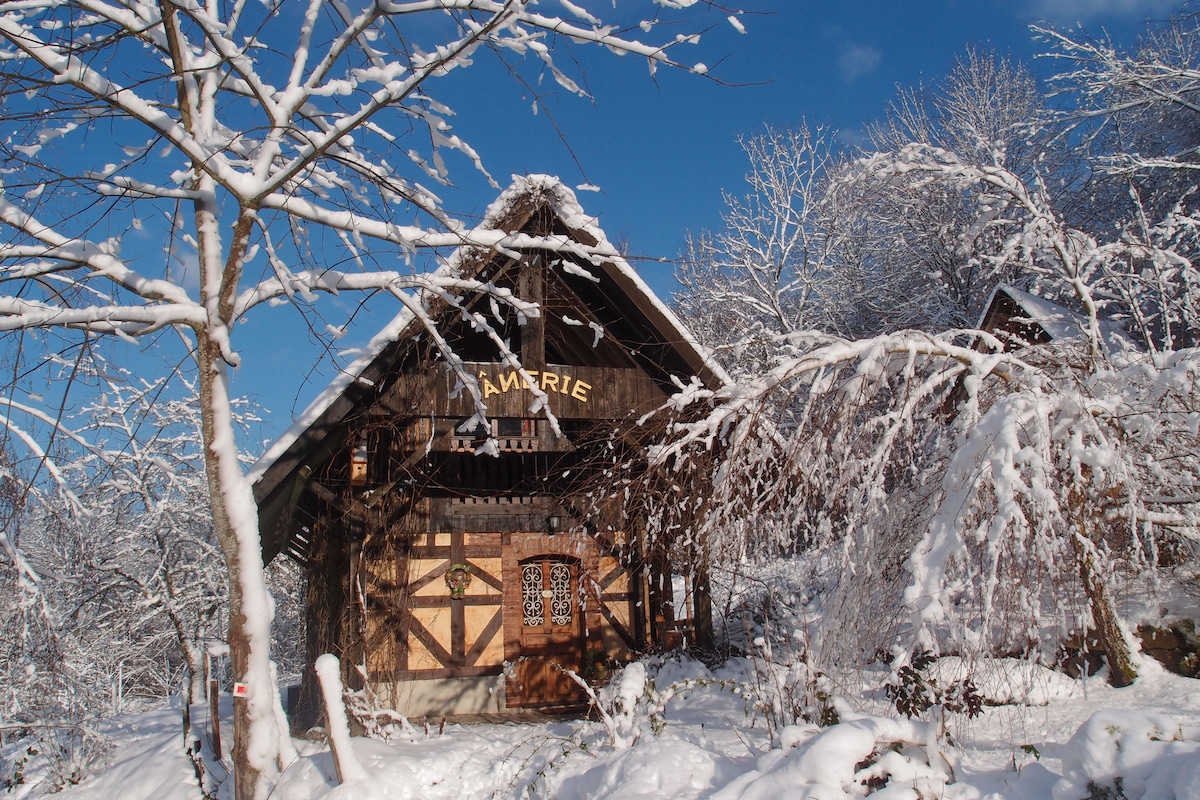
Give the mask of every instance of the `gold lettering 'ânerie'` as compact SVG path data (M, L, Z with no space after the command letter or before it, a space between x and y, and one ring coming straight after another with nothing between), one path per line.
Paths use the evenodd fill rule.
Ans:
M570 396L574 399L584 403L589 402L589 392L593 385L581 380L575 379L570 376L548 371L527 370L533 384L548 394L556 393ZM483 372L479 373L480 386L483 392L483 399L487 400L492 395L505 394L511 391L529 388L517 370L512 370L495 378Z

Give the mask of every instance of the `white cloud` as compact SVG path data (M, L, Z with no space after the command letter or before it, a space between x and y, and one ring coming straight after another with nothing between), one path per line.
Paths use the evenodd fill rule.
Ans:
M875 149L871 147L871 141L864 129L838 129L836 136L837 140L841 143L848 146L852 149Z
M195 250L190 249L177 248L171 255L168 261L168 270L167 279L182 287L186 290L193 293L199 291L199 275L198 256Z
M1095 17L1106 16L1137 18L1163 18L1178 8L1178 2L1161 0L1030 0L1028 7L1031 14L1041 19L1056 23L1086 22Z
M849 82L874 71L879 64L882 56L881 51L873 46L846 41L841 44L841 51L838 57L838 66L843 78Z

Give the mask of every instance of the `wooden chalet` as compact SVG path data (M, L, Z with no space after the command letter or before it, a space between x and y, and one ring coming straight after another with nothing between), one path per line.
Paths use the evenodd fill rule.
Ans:
M1007 349L1070 339L1081 336L1086 327L1082 317L1057 303L1001 283L993 290L977 328L1008 339ZM1138 349L1138 345L1113 321L1100 320L1101 343L1110 354Z
M724 376L582 211L573 193L552 178L520 177L490 208L482 228L556 239L562 244L546 249L521 247L519 237L491 250L464 246L446 268L497 285L541 306L541 314L524 316L482 297L463 297L461 308L435 298L424 305L464 367L457 374L441 348L410 311L401 312L252 469L266 561L283 554L307 568L308 660L330 651L341 657L351 685L362 685L361 673L348 665L366 665L366 679L383 703L410 716L507 711L577 704L583 695L564 669L594 680L637 653L711 636L706 577L685 549L660 540L647 546L643 512L611 495L609 487L638 469L647 434L636 421L693 378L715 389ZM496 346L470 323L469 313L485 313L516 355L528 377L500 359ZM300 691L298 718L311 723L316 696L310 673ZM471 393L462 390L463 374L475 379L488 421L480 423Z

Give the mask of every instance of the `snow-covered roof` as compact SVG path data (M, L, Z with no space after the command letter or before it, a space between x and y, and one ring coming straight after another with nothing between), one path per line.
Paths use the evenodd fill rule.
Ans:
M999 284L992 292L977 327L984 329L996 303L998 295L1007 295L1023 313L1017 320L1040 327L1052 341L1084 336L1084 321L1080 315L1057 303L1021 290L1006 284ZM1137 348L1135 343L1117 324L1106 320L1100 320L1100 334L1105 347L1111 355Z
M537 207L548 206L563 224L583 243L596 263L588 268L600 269L617 278L631 292L636 292L678 348L686 349L712 380L728 383L728 375L612 245L593 217L586 214L572 191L553 175L513 176L513 183L488 208L480 225L463 236L465 241L491 240L498 229L515 234L514 219L518 228ZM280 458L289 451L304 434L326 415L352 384L363 379L364 374L388 346L405 337L414 324L415 314L407 307L399 313L360 350L354 360L340 372L250 468L246 476L256 484ZM454 275L464 271L464 265L482 265L479 246L464 245L455 251L438 272Z

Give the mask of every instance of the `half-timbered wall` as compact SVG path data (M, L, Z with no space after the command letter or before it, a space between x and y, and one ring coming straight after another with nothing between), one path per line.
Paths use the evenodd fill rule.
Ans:
M433 497L395 485L392 474L372 474L369 485L390 487L391 498L367 507L351 487L353 437L347 437L346 453L312 483L317 497L313 540L322 543L311 551L310 656L333 651L350 664L364 664L375 692L406 712L418 714L447 706L487 711L501 681L506 707L558 705L579 701L582 697L563 669L593 677L648 646L653 620L644 599L648 583L630 537L585 524L568 497L513 496ZM535 562L543 565L550 594L550 573L571 569L571 619L569 624L541 633L532 632L523 614L523 577ZM457 569L470 576L461 592L452 592L446 577ZM440 692L432 699L415 692L412 681L426 682ZM454 455L486 468L495 458L462 453ZM489 678L489 692L459 683ZM538 453L521 453L518 457L536 462ZM592 508L594 519L614 520Z

